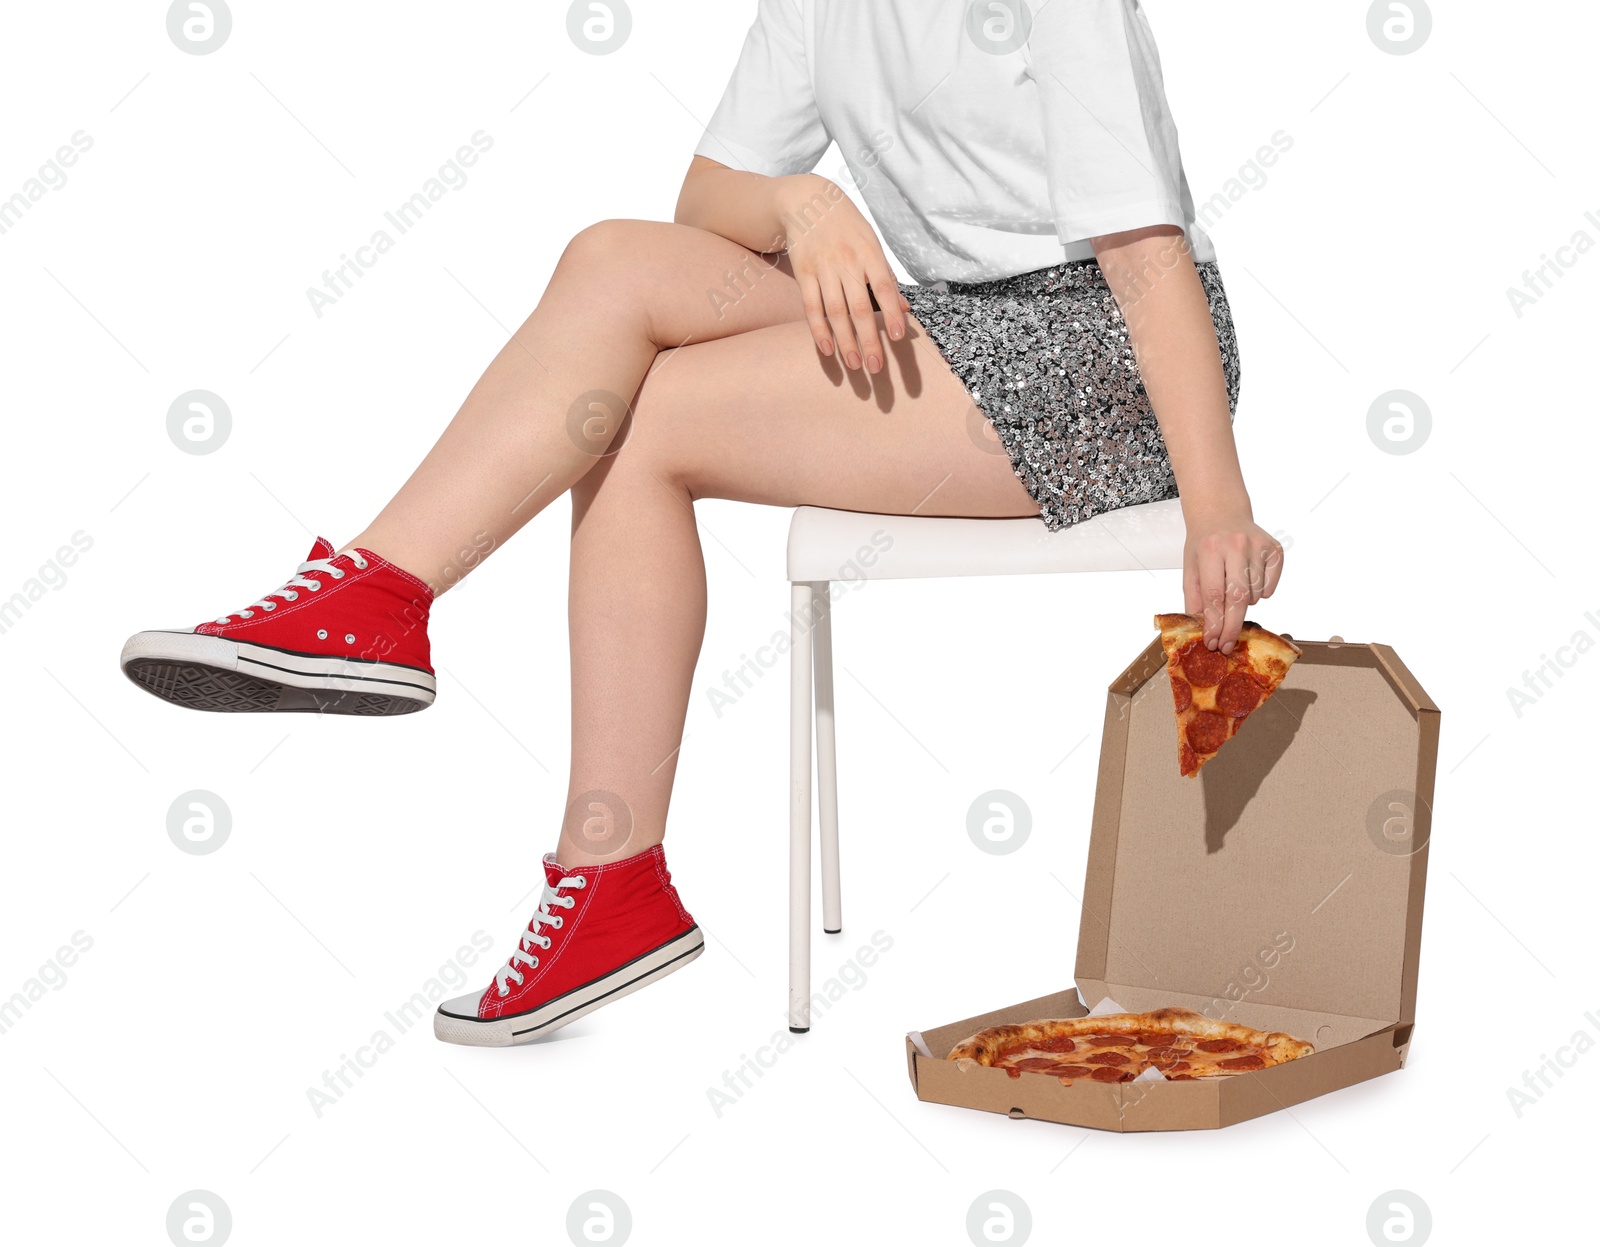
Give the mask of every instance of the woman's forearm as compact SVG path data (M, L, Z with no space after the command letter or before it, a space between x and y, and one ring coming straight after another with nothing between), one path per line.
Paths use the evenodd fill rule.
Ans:
M787 250L795 235L810 228L844 197L842 190L827 178L812 173L773 178L729 168L697 155L682 186L673 221L716 233L760 253L775 253Z
M1226 384L1214 325L1205 293L1181 233L1163 226L1094 240L1097 257L1127 322L1140 372L1162 432L1178 483L1185 517L1192 526L1197 520L1252 515L1232 433Z

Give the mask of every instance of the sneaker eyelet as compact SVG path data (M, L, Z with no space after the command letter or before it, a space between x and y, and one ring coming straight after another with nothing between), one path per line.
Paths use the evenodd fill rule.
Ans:
M576 877L573 886L578 889L586 888L586 877L581 875Z
M322 586L321 582L313 580L308 582L308 588L313 592L319 591Z
M334 568L329 570L331 575L334 579L342 579L345 573L342 569Z
M245 619L252 618L254 612L247 610L240 612L240 618ZM222 621L226 623L226 620Z
M364 570L368 568L369 564L367 560L363 559L359 559L355 561L355 566L360 570Z
M354 633L347 633L344 639L346 644L354 644L356 640Z
M276 609L276 603L271 602L263 603L263 611L270 612Z
M327 629L319 629L317 632L317 638L320 640L326 640L328 636Z
M292 602L298 599L298 592L294 591L289 591L284 594L285 599Z
M557 915L552 917L550 924L553 928L559 930L562 928L564 920L561 916Z

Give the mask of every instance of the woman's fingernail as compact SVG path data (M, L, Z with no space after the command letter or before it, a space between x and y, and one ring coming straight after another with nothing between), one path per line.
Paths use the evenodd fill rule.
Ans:
M867 360L869 371L876 373L881 367L881 360L876 356L869 356Z
M834 353L834 347L832 343L828 341L824 341L821 345L822 353L826 356L832 356Z
M847 354L846 358L847 366L853 370L859 368L861 363L859 355L852 351Z

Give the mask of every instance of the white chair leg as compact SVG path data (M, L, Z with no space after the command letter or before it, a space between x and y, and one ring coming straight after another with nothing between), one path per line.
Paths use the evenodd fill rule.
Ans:
M791 730L790 831L789 1029L796 1034L809 1030L811 831L810 799L812 778L811 759L812 661L810 613L814 594L810 583L791 583Z
M813 657L816 723L816 772L820 841L823 929L827 934L839 933L842 928L840 882L837 782L831 620L831 583L813 581Z

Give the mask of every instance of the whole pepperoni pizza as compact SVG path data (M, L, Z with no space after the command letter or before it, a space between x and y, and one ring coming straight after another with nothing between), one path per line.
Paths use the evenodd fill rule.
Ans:
M1245 620L1231 655L1206 648L1201 620L1186 614L1160 614L1155 617L1155 626L1160 631L1178 724L1180 774L1192 778L1239 729L1245 719L1273 694L1302 651L1289 640Z
M972 1059L981 1065L1004 1069L1014 1079L1025 1073L1046 1074L1068 1085L1080 1081L1116 1083L1132 1081L1147 1069L1156 1069L1166 1080L1183 1081L1222 1077L1278 1065L1313 1052L1313 1045L1281 1032L1266 1033L1235 1023L1211 1019L1185 1008L1169 1007L1143 1013L1126 1013L996 1026L978 1032L951 1049L949 1060Z

